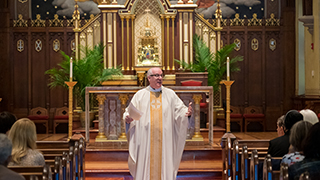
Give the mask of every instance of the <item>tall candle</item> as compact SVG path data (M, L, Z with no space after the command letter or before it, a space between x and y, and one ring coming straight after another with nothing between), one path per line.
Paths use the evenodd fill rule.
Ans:
M227 77L228 81L230 77L230 72L229 61L229 57L227 57Z
M74 58L70 57L70 76L71 80L73 76L73 59Z

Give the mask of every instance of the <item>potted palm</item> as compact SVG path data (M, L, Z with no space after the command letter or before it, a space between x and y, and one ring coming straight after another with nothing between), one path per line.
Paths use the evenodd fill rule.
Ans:
M224 47L215 53L212 53L209 48L205 43L198 35L194 35L193 39L194 55L194 62L189 64L183 61L182 62L182 66L184 70L188 70L194 72L208 72L208 86L212 86L214 91L215 96L221 96L220 86L220 82L224 79L226 79L226 75L227 67L226 69L227 60L227 56L228 58L236 46L234 43L229 45L224 46ZM231 57L229 64L230 64L230 72L236 72L241 70L237 65L237 62L244 60L242 56ZM217 111L221 110L221 106L222 106L221 102L216 104L214 101L215 110L214 108L214 124L216 123ZM176 62L181 63L178 59Z
M189 64L183 61L182 62L182 66L184 70L189 70L193 72L208 72L208 85L213 87L214 91L218 91L220 86L220 82L225 78L226 74L226 70L227 58L232 52L236 46L234 43L229 45L224 46L224 47L215 53L212 53L209 48L205 43L198 35L193 35L194 58L194 62ZM230 59L230 72L236 72L241 70L237 65L237 61L243 61L243 56L237 56ZM175 61L181 64L181 61L177 60Z
M108 69L104 69L103 60L103 51L105 47L101 43L97 45L92 49L85 47L80 47L81 52L85 55L80 59L75 59L73 62L73 80L78 82L77 83L74 88L75 89L74 93L76 98L80 100L76 103L81 107L83 116L84 118L85 104L85 88L88 87L100 86L102 82L111 79L113 75L122 75L120 67ZM64 81L69 81L70 73L70 57L62 51L61 52L63 58L62 62L58 64L59 68L51 68L44 73L49 75L51 81L48 85L52 88L58 86L62 86L68 88ZM94 99L90 97L91 101ZM90 104L93 105L92 101Z

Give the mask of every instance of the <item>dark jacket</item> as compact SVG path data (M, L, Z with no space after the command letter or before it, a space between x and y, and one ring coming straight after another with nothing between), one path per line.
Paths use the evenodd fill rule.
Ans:
M270 156L272 157L282 157L289 152L288 151L288 150L290 146L289 139L289 133L286 133L285 135L278 137L272 140L271 139L269 143L268 154L272 155Z

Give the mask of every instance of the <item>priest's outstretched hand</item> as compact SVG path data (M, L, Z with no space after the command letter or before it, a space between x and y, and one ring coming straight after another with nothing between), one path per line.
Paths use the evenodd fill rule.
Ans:
M192 102L189 103L188 112L186 113L186 117L187 115L188 117L192 115L192 105L191 107L192 103Z
M132 118L127 115L125 118L126 123L129 124L133 121L133 118Z

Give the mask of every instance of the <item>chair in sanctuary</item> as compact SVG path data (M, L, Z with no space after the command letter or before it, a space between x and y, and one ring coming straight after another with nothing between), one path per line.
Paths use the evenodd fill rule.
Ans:
M245 132L247 132L247 126L252 122L256 122L260 123L263 127L263 131L265 131L265 113L264 115L262 107L253 106L249 106L244 109L244 113L243 115L245 122L244 126L245 128Z
M55 135L56 133L56 129L58 125L62 123L67 124L68 124L69 118L68 114L69 108L67 107L61 107L56 109L53 121L53 130Z
M46 130L46 134L48 134L48 125L49 117L47 109L41 107L38 107L31 109L29 114L28 117L31 120L36 124L43 124L41 125L45 126Z
M238 124L240 128L241 133L243 131L242 127L243 121L243 116L239 107L234 106L230 106L230 112L231 110L230 117L230 123L234 122Z
M205 121L205 125L208 121L208 115L207 117L208 108L207 108L208 106L206 100L206 96L204 93L202 96L202 99L200 103L200 119L201 122ZM202 86L202 81L194 80L184 80L186 81L181 81L181 86ZM201 118L201 117L203 114L203 118Z

